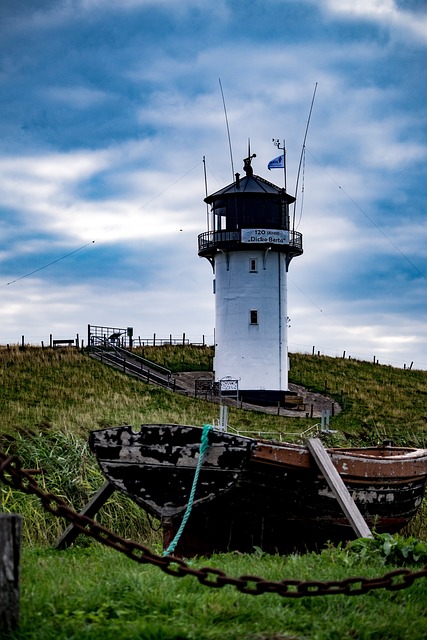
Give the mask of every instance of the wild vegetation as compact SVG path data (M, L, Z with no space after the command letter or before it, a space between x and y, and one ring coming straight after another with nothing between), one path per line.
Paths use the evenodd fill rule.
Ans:
M177 580L152 567L142 567L80 535L74 549L60 552L47 548L61 533L66 523L44 513L36 499L3 486L1 490L4 511L22 513L25 545L23 550L21 624L13 640L39 640L80 638L160 638L249 638L253 640L406 638L419 639L427 636L424 612L427 599L427 579L418 580L411 588L399 592L377 591L355 598L340 596L288 600L269 593L256 598L236 592L232 587L216 590L205 588L189 577ZM94 360L74 349L17 348L0 348L0 450L21 456L25 467L43 470L37 479L43 487L63 497L75 510L81 508L104 480L87 445L89 431L111 425L162 422L201 425L218 417L218 405L139 382ZM291 354L291 381L329 396L344 409L331 419L332 433L326 443L331 445L376 444L389 437L397 444L427 447L427 372L398 369L359 361ZM404 536L377 537L373 542L359 541L346 548L327 548L320 554L282 557L266 555L256 549L250 555L229 554L194 560L194 566L216 566L233 575L251 574L273 579L294 578L298 580L337 580L354 575L375 576L407 563L411 568L427 561L426 505ZM97 516L99 521L121 535L142 542L159 553L161 547L156 527L133 502L115 493ZM235 429L293 433L295 438L316 421L306 417L286 417L230 408L229 420ZM207 347L146 347L143 355L175 371L211 369L213 352Z
M204 400L187 397L131 378L102 364L75 349L25 348L17 347L0 348L0 449L20 455L26 467L41 469L44 473L38 478L49 490L62 496L78 509L86 503L92 493L102 484L103 478L87 445L88 435L91 430L122 424L138 425L145 422L201 425L218 417L218 406ZM349 445L378 444L388 437L397 444L427 447L427 372L397 369L365 362L292 353L290 380L312 390L328 394L344 409L331 419L331 428L337 432L328 436L327 445ZM25 540L34 543L51 543L58 535L64 524L44 514L35 500L3 487L3 508L8 511L28 511L30 516L25 519ZM236 429L244 431L284 433L290 440L315 423L315 419L303 417L286 417L231 408L228 421ZM214 351L208 347L165 346L144 347L144 356L173 370L210 370ZM114 495L102 511L101 520L123 534L142 540L156 538L144 518L141 524L141 510L122 496ZM423 525L417 524L417 535L426 536Z
M377 444L384 439L391 439L396 445L427 446L427 371L402 369L367 362L322 356L310 356L299 354L291 354L291 380L313 390L330 395L343 406L343 412L334 419L334 429L338 429L343 437L350 439L356 444Z

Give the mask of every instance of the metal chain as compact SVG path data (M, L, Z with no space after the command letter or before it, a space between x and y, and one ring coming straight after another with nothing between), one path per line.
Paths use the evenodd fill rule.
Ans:
M290 580L274 581L251 575L243 575L237 578L229 576L219 569L208 567L194 569L181 559L171 556L160 556L152 552L142 544L127 540L110 531L89 517L76 513L59 497L40 488L30 473L22 468L22 464L18 457L8 457L0 451L0 479L9 486L28 494L36 495L41 501L44 509L55 516L64 518L71 523L82 533L124 554L131 559L141 564L151 564L157 566L166 574L176 577L193 576L203 585L213 588L221 588L227 585L233 586L240 592L252 595L260 595L266 593L275 593L283 597L294 598L341 594L351 596L364 594L370 591L383 588L392 591L404 589L411 586L415 580L427 576L427 564L423 569L414 572L407 569L397 569L377 578L351 577L338 581L306 581Z

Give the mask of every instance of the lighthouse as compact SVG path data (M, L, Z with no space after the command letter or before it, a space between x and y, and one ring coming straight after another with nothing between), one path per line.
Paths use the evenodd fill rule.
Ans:
M208 230L198 236L198 254L210 262L213 272L213 290L215 298L215 340L214 373L216 382L234 381L238 389L239 398L243 401L261 404L284 402L288 388L287 305L287 275L291 259L302 254L302 234L291 228L289 208L296 198L253 172L252 162L255 154L244 159L244 177L237 172L233 183L206 197L205 201L210 207L208 218Z

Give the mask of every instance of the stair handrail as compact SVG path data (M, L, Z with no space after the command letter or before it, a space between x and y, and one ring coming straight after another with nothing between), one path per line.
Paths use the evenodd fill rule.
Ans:
M112 352L121 357L125 356L136 361L146 365L149 369L153 369L168 379L168 383L172 375L172 371L157 363L149 360L123 347L120 347L108 341L104 338L95 336L92 344L89 349L94 352Z

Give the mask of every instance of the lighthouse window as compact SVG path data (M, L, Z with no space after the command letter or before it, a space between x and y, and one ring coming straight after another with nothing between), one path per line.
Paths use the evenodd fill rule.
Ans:
M258 310L254 309L251 309L250 312L250 324L253 325L257 325L258 323Z
M257 271L257 261L255 258L251 258L249 261L249 271L252 273L256 273Z

